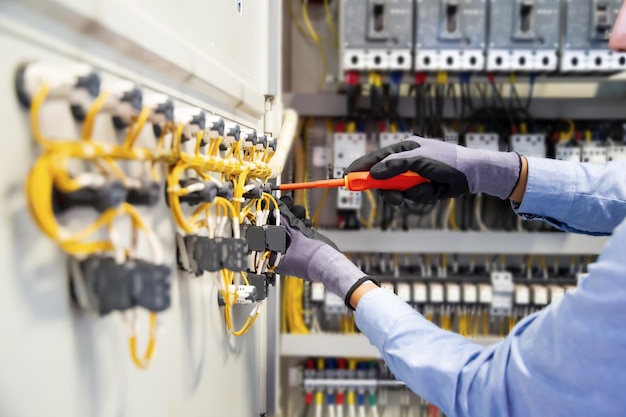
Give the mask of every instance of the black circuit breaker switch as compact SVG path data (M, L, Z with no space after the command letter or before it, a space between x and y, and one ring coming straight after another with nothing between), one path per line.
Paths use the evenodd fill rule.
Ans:
M245 239L225 238L221 238L220 242L221 250L220 249L222 267L231 271L237 272L246 270L247 264L248 245Z
M266 233L264 228L259 226L251 226L247 228L245 237L247 242L249 251L258 252L264 252L266 249Z
M193 252L190 251L192 250L188 245L188 250L193 254L193 258L197 264L198 270L213 272L219 271L222 267L221 254L221 243L216 239L212 239L205 237L197 237L193 245Z
M285 253L287 248L287 234L286 230L282 227L278 226L267 225L265 228L265 233L266 249L273 252L280 253Z
M256 288L257 292L256 293L256 301L261 301L267 298L268 292L268 285L267 280L265 275L259 275L248 272L247 277L249 283Z

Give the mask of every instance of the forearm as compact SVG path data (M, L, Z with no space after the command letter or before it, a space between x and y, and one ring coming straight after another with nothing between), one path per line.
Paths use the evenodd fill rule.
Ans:
M512 201L522 201L516 212L529 219L535 218L545 220L563 230L591 234L610 234L626 215L626 178L622 175L626 167L625 162L614 162L604 166L600 165L585 164L528 157L526 170L522 172L518 185L510 197Z
M356 312L356 322L359 328L379 351L395 376L424 399L437 405L449 416L468 416L468 402L472 403L472 409L491 410L490 415L507 416L506 399L506 387L502 385L480 384L470 391L474 377L484 365L490 369L489 361L496 347L485 348L475 344L458 335L441 329L429 321L392 293L383 289L370 289L360 298ZM503 379L503 368L501 374L491 380Z

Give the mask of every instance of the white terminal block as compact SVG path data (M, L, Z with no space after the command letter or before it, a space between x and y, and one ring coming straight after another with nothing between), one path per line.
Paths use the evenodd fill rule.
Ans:
M606 50L595 50L589 51L588 55L587 64L587 70L595 72L609 72L614 70L611 68L612 54L611 50Z
M550 303L553 303L563 298L565 294L565 290L563 287L556 285L550 285L548 288L550 299Z
M606 149L607 155L607 162L616 161L621 161L626 160L626 146L622 145L613 145L615 146L611 146Z
M600 164L605 164L607 161L607 148L603 146L598 146L592 143L593 144L584 144L581 155L581 162L585 163Z
M586 52L583 50L568 50L563 52L561 60L560 68L561 72L584 72L588 71L587 64L588 57Z
M366 154L366 133L335 133L333 136L333 178L342 178L344 174L344 170L356 159Z
M388 65L390 70L412 70L412 58L411 51L407 49L408 50L392 50L388 51Z
M611 69L616 71L625 70L626 70L626 53L622 52L623 53L619 53L613 52L613 54L611 60Z
M415 57L416 61L415 63L415 67L417 71L436 71L439 67L439 55L437 50L418 50Z
M490 49L487 54L487 71L507 71L512 69L512 59L510 51L505 49L501 50Z
M546 158L546 145L545 134L515 134L510 136L510 144L511 150L527 157L537 157Z
M511 69L515 71L531 71L535 70L535 57L532 50L514 50L511 55Z
M562 160L572 162L581 162L581 151L580 147L576 146L568 146L558 145L556 149L556 160Z
M432 282L428 284L429 290L429 302L432 303L443 303L444 301L444 292L443 285L439 283L436 283Z
M476 304L478 301L478 292L476 284L467 283L463 283L462 286L462 299L463 303L468 304Z
M517 305L530 305L530 288L526 285L517 284L515 287L514 303Z
M463 71L472 71L483 70L485 65L485 58L482 50L463 50L461 56L461 62L460 69Z
M461 54L461 50L444 49L439 51L438 62L438 70L444 70L457 71L461 69L462 59Z
M495 151L499 151L499 135L496 133L469 133L465 135L466 146L469 148Z
M348 49L344 51L343 60L343 70L365 70L367 63L367 55L365 50L355 49Z
M540 285L531 285L531 289L532 299L533 304L537 306L544 306L548 304L549 300L547 287Z
M361 208L362 202L362 193L360 192L348 190L347 188L342 187L338 189L337 200L337 208L341 210L357 210Z
M368 50L366 54L366 69L371 70L388 70L390 67L389 56L387 50L382 49L378 50Z
M395 288L393 283L389 282L381 282L380 288L390 291L393 293L395 293Z
M426 284L421 282L415 282L417 283L413 283L413 302L423 304L428 302L428 292Z
M402 300L406 302L410 302L412 300L411 295L411 288L409 284L407 283L397 283L396 286L396 293L398 297Z
M347 308L345 305L344 300L335 294L330 292L331 291L326 291L324 301L324 312L331 314L337 314L345 312Z
M460 303L461 301L461 294L460 285L455 283L447 283L445 284L446 296L446 302L449 303Z
M558 57L556 51L549 51L539 50L535 51L534 64L534 69L540 71L553 71L557 70L558 66Z
M310 288L310 292L311 300L315 302L323 302L325 299L325 289L322 283L320 282L312 282Z
M394 133L390 132L382 132L379 137L379 147L382 148L396 144L401 142L405 140L409 135L404 132L398 132Z
M478 284L478 299L479 303L484 304L491 304L493 300L493 290L491 285L490 284L480 283L482 284Z

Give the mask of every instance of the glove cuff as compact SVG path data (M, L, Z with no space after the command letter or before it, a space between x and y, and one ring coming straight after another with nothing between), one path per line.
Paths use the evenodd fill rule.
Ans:
M357 281L366 275L344 255L327 245L323 245L312 253L309 254L307 270L307 279L311 281L317 281L322 282L325 288L345 300L346 295Z
M512 152L476 151L480 153L477 158L472 158L473 163L468 163L465 168L471 193L484 193L504 200L508 198L511 194L519 180L521 167L521 158L519 154Z
M348 291L345 297L344 302L347 308L353 311L355 310L350 303L350 300L354 292L364 283L369 281L380 287L380 282L376 279L372 277L368 276L364 276L355 282L352 286Z

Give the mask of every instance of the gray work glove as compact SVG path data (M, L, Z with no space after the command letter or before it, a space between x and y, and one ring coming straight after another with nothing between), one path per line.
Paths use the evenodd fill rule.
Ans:
M288 247L276 270L279 274L294 276L313 282L321 282L325 288L343 299L348 307L350 297L356 288L364 282L370 280L377 283L375 279L368 277L343 254L338 250L334 243L312 228L309 220L305 218L305 209L301 206L293 205L293 200L289 197L283 197L279 202L281 217L281 224L286 228L289 238Z
M396 191L379 191L384 200L394 205L417 203L429 203L439 199L453 198L468 193L483 193L505 199L509 197L517 184L520 175L521 165L520 155L513 152L499 152L467 148L434 139L429 139L413 136L400 143L389 146L357 159L347 168L346 172L363 171L370 171L371 176L376 179L386 179L410 171L415 172L431 181L402 192Z

